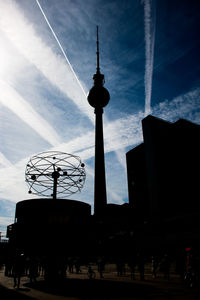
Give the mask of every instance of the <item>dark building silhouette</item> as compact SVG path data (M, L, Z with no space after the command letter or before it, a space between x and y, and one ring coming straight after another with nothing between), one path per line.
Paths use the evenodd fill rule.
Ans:
M148 221L149 219L149 208L150 210L148 196L147 178L146 165L144 157L145 155L144 148L144 144L141 144L131 150L126 154L127 164L128 185L129 197L129 204L132 209L133 207L133 211L136 210L140 212L140 214L136 215L135 218L138 218L137 223L140 222Z
M176 240L181 239L183 243L189 243L190 239L195 238L195 229L197 232L197 238L199 238L200 228L199 220L200 216L199 193L198 175L200 167L200 146L199 142L200 132L200 126L186 120L182 119L172 123L163 120L150 115L142 120L143 136L144 142L130 151L126 154L127 160L128 187L130 204L134 207L137 212L136 214L138 219L153 224L159 225L157 229L163 237L167 234L171 233ZM177 238L176 234L180 236Z
M60 199L56 201L52 199L44 198L32 199L21 201L16 204L15 223L9 226L7 232L8 236L15 247L26 253L37 255L53 254L56 255L65 255L69 256L74 255L80 255L80 248L82 256L84 251L80 246L83 243L87 242L87 233L89 229L88 227L90 223L91 210L91 206L86 203L78 201L65 199Z
M182 213L194 212L199 206L197 199L199 193L198 182L198 172L200 165L200 146L199 142L200 130L200 126L186 120L180 119L174 123L170 123L150 116L142 120L145 152L147 165L148 188L151 204L151 213L152 217L162 214L166 217L176 215ZM158 200L162 198L162 202Z

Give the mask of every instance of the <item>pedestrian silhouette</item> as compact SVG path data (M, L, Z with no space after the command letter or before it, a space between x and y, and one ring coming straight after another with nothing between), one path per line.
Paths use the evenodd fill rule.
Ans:
M22 276L24 272L25 264L24 254L22 253L17 253L14 259L13 266L13 271L14 287L15 287L19 288L20 286L21 276Z

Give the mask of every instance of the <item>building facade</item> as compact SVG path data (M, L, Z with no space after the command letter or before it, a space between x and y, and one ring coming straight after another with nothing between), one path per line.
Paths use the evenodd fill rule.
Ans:
M127 162L128 187L129 193L129 200L144 221L147 221L152 224L162 224L163 236L165 233L179 236L183 233L182 240L190 240L185 238L186 234L191 237L196 236L193 231L197 230L197 239L200 232L200 227L199 220L200 214L198 177L200 166L200 147L199 143L200 131L200 126L183 119L181 119L173 123L149 115L142 120L143 138L143 143L133 149L126 154Z

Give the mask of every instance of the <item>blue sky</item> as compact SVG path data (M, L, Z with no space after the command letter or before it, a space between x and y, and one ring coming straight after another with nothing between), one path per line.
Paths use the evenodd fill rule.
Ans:
M0 199L16 202L30 198L24 178L26 164L31 156L40 152L54 150L79 155L86 165L87 178L82 192L71 197L76 200L84 201L93 205L94 109L88 105L86 95L93 84L92 77L96 70L96 25L99 25L100 47L100 63L101 71L105 76L105 87L109 90L111 99L104 111L104 126L107 193L108 203L121 203L128 202L125 153L142 141L141 120L150 113L169 121L185 118L200 125L200 1L176 0L129 0L94 0L77 1L61 0L0 0L1 17L0 22L0 113ZM67 56L66 60L40 9L39 4L43 11Z

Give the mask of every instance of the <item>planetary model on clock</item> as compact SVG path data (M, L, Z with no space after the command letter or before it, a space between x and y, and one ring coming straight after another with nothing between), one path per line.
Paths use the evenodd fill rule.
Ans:
M47 197L52 197L53 199L57 199L57 197L69 196L77 192L81 191L84 185L86 176L84 165L79 157L74 155L62 152L56 151L50 151L46 152L43 152L36 155L32 156L27 164L25 172L25 180L29 187L29 194L35 194Z

